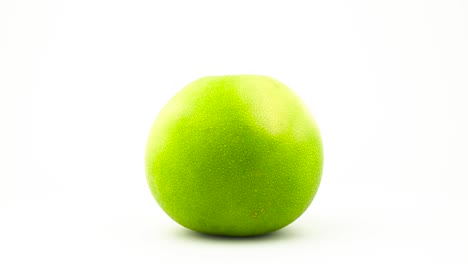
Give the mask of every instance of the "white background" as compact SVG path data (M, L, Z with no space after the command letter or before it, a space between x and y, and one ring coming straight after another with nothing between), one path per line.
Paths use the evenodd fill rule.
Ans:
M108 0L54 1L1 0L0 9L0 263L423 263L468 263L468 171L466 163L468 159L468 2L458 0L328 1L112 1ZM152 198L146 183L144 168L144 149L149 129L158 112L175 93L188 83L202 76L238 73L264 74L277 78L297 92L309 106L321 128L325 150L323 181L315 200L303 216L287 228L268 236L250 239L232 239L207 237L184 229L168 218Z

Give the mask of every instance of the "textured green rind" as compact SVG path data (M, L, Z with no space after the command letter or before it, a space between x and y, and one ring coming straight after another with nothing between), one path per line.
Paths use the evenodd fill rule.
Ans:
M250 236L263 234L280 229L297 219L309 206L319 186L323 161L321 138L316 123L301 100L285 85L269 77L252 75L206 77L191 83L180 92L163 108L152 127L147 145L146 158L147 179L153 195L165 212L178 223L192 230L210 234L234 236Z

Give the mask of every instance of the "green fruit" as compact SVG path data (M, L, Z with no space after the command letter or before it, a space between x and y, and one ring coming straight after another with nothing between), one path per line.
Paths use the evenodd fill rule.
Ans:
M164 211L178 223L192 230L210 234L233 236L249 236L258 235L281 229L295 220L306 210L314 197L320 183L323 159L321 138L316 123L304 104L287 86L270 77L251 75L219 76L202 78L188 85L180 92L162 109L151 130L146 149L146 170L148 182L153 195Z

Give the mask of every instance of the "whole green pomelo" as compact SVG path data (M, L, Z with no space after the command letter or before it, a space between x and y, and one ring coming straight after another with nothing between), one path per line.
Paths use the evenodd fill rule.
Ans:
M154 123L147 143L146 158L147 179L153 195L164 211L178 223L192 230L210 234L233 236L249 236L258 235L281 229L295 220L308 208L319 186L323 162L322 143L317 125L304 104L287 86L270 77L250 75L207 77L194 81L173 97L162 110Z

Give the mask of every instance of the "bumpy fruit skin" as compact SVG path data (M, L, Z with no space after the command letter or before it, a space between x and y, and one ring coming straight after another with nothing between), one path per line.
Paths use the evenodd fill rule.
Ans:
M315 121L299 97L283 84L271 77L251 75L205 77L195 81L184 88L162 109L153 126L147 143L146 158L147 180L153 195L164 211L179 224L193 230L210 234L232 236L254 236L281 229L295 220L307 209L317 191L321 177L323 158L321 138Z

